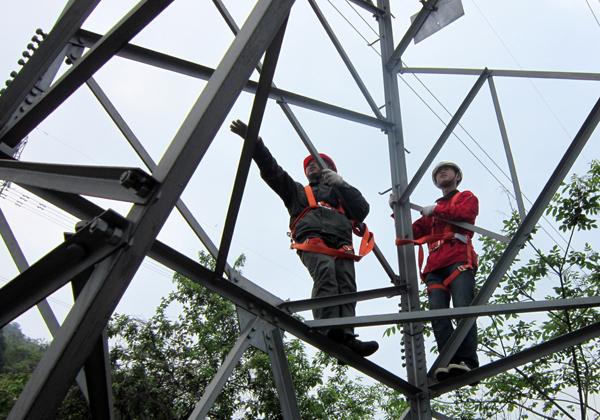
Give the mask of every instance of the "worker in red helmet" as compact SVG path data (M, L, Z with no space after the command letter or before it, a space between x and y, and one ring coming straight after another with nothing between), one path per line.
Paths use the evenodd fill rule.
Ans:
M412 224L414 240L396 240L399 245L415 243L419 245L427 244L429 253L425 267L421 273L421 278L426 284L430 309L442 309L449 308L451 299L454 307L469 306L474 298L475 284L475 273L477 266L477 256L472 245L473 232L456 226L446 221L456 221L474 224L479 208L477 197L471 191L461 191L457 189L463 178L462 170L455 162L442 161L435 166L431 174L434 185L442 191L442 196L433 204L422 208L421 217ZM448 365L439 368L433 373L438 381L463 374L480 365L477 354L477 328L474 324ZM442 349L454 331L451 319L432 320L432 325L438 349ZM390 204L394 204L395 198L392 194Z
M353 221L363 222L369 211L369 205L360 192L344 180L338 173L334 161L326 154L319 154L328 167L322 170L311 155L304 160L304 171L309 183L306 187L292 179L280 166L259 137L254 150L253 158L260 170L261 177L282 200L290 215L290 235L293 241L292 248L296 249L297 253L313 279L312 297L316 298L356 292L355 272L352 245ZM326 333L329 338L346 346L363 357L373 354L379 347L376 341L364 342L358 339L351 327L329 329ZM314 319L320 319L355 316L356 302L314 309L313 313ZM236 119L230 126L231 131L244 139L246 135L247 127L245 123Z

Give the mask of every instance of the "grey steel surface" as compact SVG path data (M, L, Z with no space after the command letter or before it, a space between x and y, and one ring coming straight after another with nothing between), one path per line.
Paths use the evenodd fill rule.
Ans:
M249 323L244 330L243 330L217 372L211 381L206 387L203 396L197 404L188 419L204 420L208 415L209 411L225 383L240 360L243 354L250 345L250 340L257 332L255 326L258 321L258 316L254 321Z
M281 412L284 419L299 420L301 419L294 387L284 346L282 331L278 328L274 328L269 331L263 331L263 336L270 358L270 362L274 380L279 397Z
M387 71L396 72L402 67L402 55L410 43L419 31L428 17L434 10L439 0L423 0L423 6L417 15L412 21L410 26L394 51L390 54L386 64ZM390 9L383 9L388 13Z
M504 77L539 78L574 80L579 80L600 81L600 73L572 72L542 71L520 70L496 69L488 69L491 76ZM403 67L399 73L430 74L463 75L480 75L484 69L438 68L413 67Z
M78 0L71 3L65 10L45 39L33 55L0 97L0 130L2 130L38 81L58 57L62 57L63 50L67 43L101 0ZM16 136L12 139L1 139L13 148L22 139Z
M328 36L336 49L342 60L351 74L355 82L375 115L379 119L386 119L381 113L378 106L375 102L351 60L343 48L343 47L320 9L314 0L308 0L310 5Z
M505 125L503 115L492 75L488 79L488 83L490 90L501 136L508 164L518 209L521 220L525 219L526 212L520 186L509 140Z
M432 385L430 389L433 397L437 396L473 382L481 380L499 374L526 363L531 362L551 354L600 336L600 321L593 324L572 332L552 339L523 351L510 355L469 372L460 377Z
M208 80L214 71L214 69L134 45L127 44L115 54L120 57L129 59L203 80ZM390 127L390 123L364 114L281 89L273 87L269 95L271 99L340 118L381 129L386 129ZM84 46L91 47L100 36L91 32L80 30L75 38L80 41ZM255 93L257 88L257 82L248 80L244 88L246 92Z
M460 319L475 316L484 316L517 313L544 312L548 311L594 307L600 306L600 297L588 297L584 298L558 299L552 300L503 304L481 305L453 308L429 310L425 311L419 310L408 312L372 315L338 318L334 318L306 321L307 326L318 329L325 328L348 326L360 327L403 323L410 322L423 322L441 319Z
M461 0L439 0L434 9L429 15L419 30L414 37L414 44L418 43L437 32L464 15L464 11ZM419 14L411 16L411 21L413 21Z
M436 142L433 146L421 165L405 189L398 196L401 203L407 201L424 175L443 146L458 124L460 120L472 102L487 79L489 73L486 68L481 74L449 122Z
M371 0L348 0L351 2L357 5L374 14L375 16L380 15L385 13L385 11L379 8L373 4Z
M224 279L216 279L213 272L159 241L155 241L149 253L150 257L214 292L218 293L235 304L254 314L259 315L266 321L285 330L315 347L328 353L352 367L406 395L416 395L420 390L394 374L358 355L346 347L332 341L322 334L314 332L303 322L295 318L286 312L260 299L245 288L242 279L237 282L229 282Z
M594 106L561 159L515 234L488 277L473 301L471 305L481 305L487 302L511 265L519 251L523 248L529 235L542 215L546 207L564 179L571 167L597 126L600 120L600 98ZM430 373L440 366L448 363L458 347L475 321L474 319L462 319L454 332L432 365Z
M53 412L64 396L78 369L90 353L94 343L85 338L99 336L162 226L211 142L256 64L289 12L293 2L281 0L260 0L254 9L187 117L152 175L161 182L159 189L162 198L144 207L135 204L128 217L133 226L132 235L134 239L129 248L120 251L98 265L65 321L57 336L42 359L15 405L9 418L46 415ZM84 57L77 64L83 63Z
M279 308L291 313L307 310L353 302L356 302L383 297L391 297L399 295L403 289L402 287L394 286L385 288L368 290L351 293L315 298L293 301L286 301L279 305Z
M101 216L89 225L78 232L28 268L0 289L0 328L7 324L70 281L73 277L97 263L101 261L116 250L123 246L126 239L124 226L117 227L104 221L105 217ZM121 236L113 235L101 229L102 224L106 224L107 229L121 229Z
M92 166L53 164L7 160L0 159L0 179L13 182L22 185L26 185L63 192L79 194L135 203L145 203L152 190L156 185L156 181L149 175L137 168Z
M406 164L397 74L393 69L396 54L398 63L403 50L408 44L404 46L402 40L395 52L391 15L387 13L378 19L381 50L381 58L387 119L394 124L393 128L387 131L389 154L391 170L391 184L397 197L401 189L405 188L408 180L406 170ZM423 389L427 388L426 363L424 345L422 333L422 324L416 323L408 323L403 326L403 338L405 345L406 367L408 382L414 386ZM411 311L419 308L419 296L416 263L413 250L406 247L399 247L397 251L399 267L399 273L404 273L405 279L406 291L401 294L401 302L400 306L402 311ZM394 208L394 217L396 237L405 237L412 231L410 209L408 201L401 204L395 203ZM422 394L409 396L410 412L411 417L417 419L431 419L431 407L429 399ZM390 11L389 0L377 0L378 6L386 12ZM407 33L403 39L412 39L412 34ZM411 30L418 30L417 25L411 25ZM430 0L427 4L433 4Z
M287 24L286 18L266 53L264 65L260 74L259 83L254 100L244 140L240 158L227 213L215 266L216 277L222 277L233 236L235 226L254 152L267 103L269 93L273 80Z

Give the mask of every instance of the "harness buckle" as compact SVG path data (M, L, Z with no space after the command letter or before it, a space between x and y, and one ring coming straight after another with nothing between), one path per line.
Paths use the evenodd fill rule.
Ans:
M463 265L459 266L455 269L461 272L468 271L466 270L471 269L466 265Z

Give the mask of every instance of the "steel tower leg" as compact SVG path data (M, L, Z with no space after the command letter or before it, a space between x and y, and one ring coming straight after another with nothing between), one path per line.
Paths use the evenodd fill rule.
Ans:
M397 73L389 70L386 64L394 52L394 45L389 0L378 0L378 7L386 12L378 18L381 44L382 67L385 95L386 116L389 122L393 123L393 127L387 132L389 148L392 186L396 195L405 190L408 184L405 159ZM422 323L408 323L403 326L403 337L405 349L408 382L418 388L427 389L427 370L422 331ZM406 247L398 247L399 274L406 284L406 290L401 295L401 311L407 311L420 310L416 263L412 248ZM396 203L394 209L396 236L402 238L412 236L410 205L408 200L403 203ZM409 398L410 406L410 413L408 418L417 419L430 419L432 415L429 398L423 393Z

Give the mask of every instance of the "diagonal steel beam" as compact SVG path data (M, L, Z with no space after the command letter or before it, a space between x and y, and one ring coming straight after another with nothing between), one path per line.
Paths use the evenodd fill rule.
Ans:
M190 111L152 175L161 183L154 195L156 200L146 206L134 205L127 218L132 223L131 240L128 248L120 250L98 265L49 348L38 365L13 408L9 418L49 416L54 413L78 370L92 351L95 341L105 327L112 313L194 172L258 61L288 15L292 5L293 0L260 0L253 9L244 26L224 56L209 82ZM84 63L85 55L77 64Z
M533 78L561 79L566 80L577 80L600 81L600 73L568 72L546 71L516 70L502 69L489 69L491 76L504 77ZM484 70L480 69L441 68L406 67L400 69L400 73L427 74L463 75L479 75Z
M208 80L214 71L214 69L131 44L127 44L115 54L120 57L129 59L203 80ZM277 88L272 88L269 97L272 99L318 112L384 130L391 127L390 123L370 116L298 94ZM80 30L76 38L81 44L87 47L92 47L101 36L92 32ZM253 81L247 81L243 91L255 93L258 85Z
M437 155L445 143L456 127L481 88L489 76L489 72L486 68L481 74L453 116L436 142L411 180L399 197L399 202L403 203L408 200L410 196Z
M376 16L379 16L385 14L386 12L382 9L376 6L369 0L348 0L351 2L372 13Z
M254 100L241 154L228 210L226 217L218 254L215 265L215 272L218 278L222 276L232 240L236 222L247 180L264 113L267 104L269 91L272 84L287 24L287 19L281 26L278 33L265 53L265 62L259 80L259 85Z
M111 58L112 58L119 49L128 42L174 0L142 0L85 55L54 84L42 98L13 125L7 130L0 131L0 141L10 144L15 144L28 134L42 121L59 106L78 88Z
M258 297L244 288L243 281L236 283L214 277L214 273L198 263L156 240L148 255L162 264L185 276L191 280L219 294L245 310L259 316L268 323L282 328L294 335L319 349L327 352L347 364L388 386L406 395L417 395L421 390L401 378L351 351L346 347L332 341L322 334L315 332L303 322L284 311Z
M402 55L410 43L435 7L439 0L424 0L422 8L413 21L405 34L394 51L389 58L386 65L387 69L391 72L396 72L402 67Z
M66 45L101 0L78 0L71 3L63 12L47 36L33 55L0 97L0 129L4 128L9 120L18 109L34 86L49 68L62 54ZM1 139L12 147L16 146L20 139L16 137L12 139Z
M22 185L27 185L52 190L86 195L116 200L138 203L145 203L152 190L156 185L156 181L150 176L137 168L52 164L0 159L0 179L13 182Z
M488 82L501 136L508 164L518 209L521 220L525 219L526 212L521 191L519 182L507 132L494 81L492 76L490 75Z
M119 217L111 211L107 211L53 250L0 289L0 328L11 321L70 281L74 277L105 258L124 245L126 225L114 226L113 221Z
M346 52L320 9L314 0L309 0L310 5L322 26L329 37L335 48L351 74L355 81L355 82L375 115L379 119L385 119L372 97L370 93Z
M600 297L595 297L560 299L541 301L471 306L443 309L385 314L315 320L306 322L310 327L320 329L324 328L354 326L361 327L394 324L412 322L420 322L444 319L460 319L475 316L483 316L516 313L544 312L548 311L596 307L600 306Z
M482 380L487 378L507 371L516 367L542 358L552 353L558 352L591 339L597 338L600 334L600 322L598 322L572 332L557 337L523 351L510 355L471 371L459 377L441 382L431 386L429 388L433 397L449 392L468 384Z
M531 233L545 209L594 131L600 121L600 98L594 106L571 143L536 200L507 247L495 265L483 286L473 300L472 305L486 304L505 274L512 264L519 251L524 247L527 239ZM430 374L441 365L447 365L460 344L475 321L473 318L461 320L429 371Z

